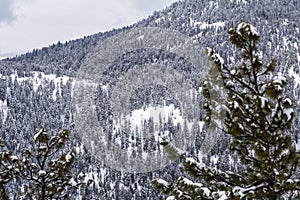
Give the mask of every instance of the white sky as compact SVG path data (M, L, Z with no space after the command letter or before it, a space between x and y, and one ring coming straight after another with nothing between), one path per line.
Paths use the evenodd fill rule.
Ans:
M6 54L14 54L29 51L35 48L39 48L50 45L59 41L63 42L95 33L122 27L136 22L150 15L156 10L161 10L177 0L0 0L0 57Z

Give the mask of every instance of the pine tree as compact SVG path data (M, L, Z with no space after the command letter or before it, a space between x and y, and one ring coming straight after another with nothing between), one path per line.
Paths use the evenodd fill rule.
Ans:
M9 151L6 146L3 140L1 138L0 141L0 149L1 147L0 156L0 199L6 200L9 199L8 194L6 190L7 184L14 178L18 171L13 167L16 160L16 157L11 154L13 153Z
M69 131L65 130L60 131L58 135L50 136L46 129L42 128L34 137L35 144L32 149L23 149L22 154L16 167L19 169L19 177L23 180L25 180L22 186L23 189L22 194L23 198L30 199L36 196L38 200L53 199L68 199L69 196L67 188L72 187L71 180L72 178L71 169L75 159L75 152L71 150L67 152L64 149L65 145L69 138Z
M242 61L235 66L226 65L223 59L213 50L209 48L208 53L218 74L215 80L222 82L221 86L212 82L208 79L203 82L203 95L208 100L204 107L207 114L205 120L208 127L214 126L223 131L232 138L229 148L233 154L238 155L242 170L233 172L228 171L224 172L215 168L208 167L192 158L185 157L183 162L186 172L193 176L198 183L183 177L178 178L176 182L166 182L156 178L152 181L156 187L166 194L172 193L175 199L219 199L221 196L225 199L292 199L299 198L300 182L296 173L299 163L299 155L296 151L288 132L292 125L294 114L291 100L283 96L284 88L287 83L286 79L280 74L275 76L276 62L272 61L267 64L263 63L258 50L259 35L251 24L243 22L236 27L229 29L230 40L235 47L241 51ZM216 91L223 94L222 102L211 97ZM221 124L220 118L225 118Z
M75 152L73 149L67 150L66 145L69 139L69 130L61 130L58 134L51 136L43 127L38 133L34 135L34 145L21 150L21 155L14 155L5 145L4 141L0 140L0 199L8 200L11 199L36 199L40 200L57 199L70 199L73 193L79 186L88 187L93 181L89 176L82 172L76 177L72 175L71 171L75 160ZM12 184L15 187L11 188Z

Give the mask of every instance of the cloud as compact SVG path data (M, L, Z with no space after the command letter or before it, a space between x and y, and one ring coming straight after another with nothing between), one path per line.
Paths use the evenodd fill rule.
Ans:
M16 16L15 17L14 6L14 0L0 0L0 23L10 23L14 20Z
M161 10L177 0L99 0L0 0L0 36L1 40L0 45L0 53L30 51L31 49L40 48L60 41L62 42L99 32L102 32L132 24L152 14L154 10Z
M132 0L132 2L135 6L137 8L142 11L151 10L153 12L155 10L161 9L165 7L167 6L165 5L169 5L173 2L175 2L175 0Z

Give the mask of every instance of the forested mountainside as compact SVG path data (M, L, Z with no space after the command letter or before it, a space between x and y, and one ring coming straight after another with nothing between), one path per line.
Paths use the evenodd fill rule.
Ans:
M73 90L78 72L86 58L87 54L103 41L108 38L134 28L151 27L165 28L178 31L190 37L202 47L215 47L227 62L232 63L238 62L239 56L232 56L235 51L229 43L226 32L228 28L242 21L248 21L256 27L261 36L262 58L275 58L278 62L279 72L288 76L289 84L286 93L295 103L296 116L300 114L299 110L300 58L300 29L299 25L300 13L300 2L296 0L216 0L212 1L196 0L187 0L174 3L165 9L154 13L146 19L125 28L97 34L64 43L59 43L12 58L0 61L0 135L5 141L9 149L18 154L22 148L32 145L32 137L43 126L53 133L64 128L71 130L71 140L67 148L76 148L77 158L73 170L74 175L84 172L94 179L94 183L88 188L79 188L73 196L74 199L162 199L162 195L151 186L150 179L153 175L169 180L175 180L182 171L182 166L178 160L163 168L147 172L135 172L118 171L107 163L93 156L83 145L74 120ZM187 77L191 73L204 73L208 66L204 66L199 71L185 67L186 63L171 53L158 50L143 50L125 53L114 62L106 72L110 78L97 89L97 115L99 122L102 126L109 127L113 125L107 120L111 112L110 97L114 87L118 86L116 77L123 76L135 65L146 64L166 65L176 69ZM217 143L208 144L206 138L210 137L201 123L204 113L195 113L193 117L198 120L199 124L192 124L190 129L188 124L175 125L169 117L166 121L160 120L156 122L151 118L144 122L149 130L157 123L160 131L170 131L176 138L176 133L191 131L195 136L194 142L189 143L186 149L190 155L207 163L225 169L234 169L239 167L236 158L227 152L228 138L216 134L220 138ZM152 86L141 86L132 93L130 108L131 112L148 109L146 105L155 105L174 106L174 112L181 107L166 87ZM109 140L119 145L124 150L132 151L132 147L142 144L144 153L152 152L158 150L157 141L152 137L147 137L142 140L138 138L131 138L129 133L118 131L111 132L108 127L107 132ZM294 125L291 133L295 141L298 141L299 132L298 117L295 118ZM195 104L200 107L203 100L201 93L196 93L190 97ZM200 87L201 80L194 80L194 87ZM12 193L18 190L13 182L10 188ZM210 151L202 153L204 145ZM130 78L135 76L131 73Z

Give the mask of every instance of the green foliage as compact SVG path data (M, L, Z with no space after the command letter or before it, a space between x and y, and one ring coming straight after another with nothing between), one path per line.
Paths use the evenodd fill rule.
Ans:
M63 130L56 135L51 137L43 127L34 137L35 145L33 150L25 149L22 152L22 159L20 159L17 167L20 171L19 175L22 179L27 180L24 186L24 191L22 191L24 198L29 198L36 195L40 199L55 199L59 198L68 199L69 195L66 189L71 186L70 181L72 177L71 172L72 165L75 159L75 152L72 150L67 152L63 150L63 146L64 147L69 138L69 130Z
M181 177L174 183L169 183L168 190L177 199L217 199L221 196L227 199L290 199L299 198L300 182L295 175L299 164L299 154L295 149L288 131L291 127L294 115L291 100L282 96L287 82L284 76L273 76L276 69L276 62L272 61L268 64L264 64L259 55L258 48L259 35L251 24L242 22L236 27L229 29L230 40L241 53L243 60L236 66L227 66L220 56L210 49L208 54L213 63L213 70L215 77L209 78L203 82L203 94L207 101L203 108L207 111L206 126L220 129L233 138L229 148L233 154L238 155L241 166L244 170L233 172L225 172L202 165L188 158L184 159L185 170L196 179L202 181L201 185L191 182L183 185ZM182 196L176 195L176 191L180 191ZM159 182L154 184L159 188ZM216 111L215 108L223 108Z
M9 198L8 197L5 187L5 185L9 183L17 173L17 170L14 169L13 165L16 161L16 159L13 155L12 157L12 152L8 151L3 140L1 138L0 141L0 149L1 147L0 154L0 198L5 200Z
M12 156L12 153L6 149L3 142L1 142L0 163L0 191L1 199L9 199L9 195L6 191L6 185L14 178L19 185L17 187L18 199L37 199L41 200L52 199L70 199L72 190L77 188L80 185L84 184L85 178L83 173L81 177L73 178L71 171L76 156L74 150L66 150L66 145L69 139L69 130L61 130L58 134L51 136L43 127L34 137L34 145L30 148L26 148L21 151L21 155L17 156ZM91 180L87 180L87 184L91 183ZM15 190L13 194L17 194Z

